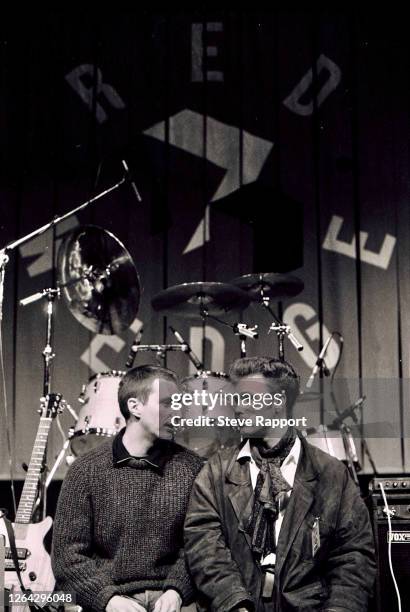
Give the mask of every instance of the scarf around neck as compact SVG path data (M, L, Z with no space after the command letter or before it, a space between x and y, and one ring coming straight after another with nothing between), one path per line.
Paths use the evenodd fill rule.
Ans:
M254 459L260 470L258 476L254 492L254 501L251 515L246 530L251 539L253 552L258 556L264 557L276 550L274 528L279 512L279 499L281 495L292 489L282 475L280 468L293 446L296 438L296 432L294 428L288 428L287 432L273 448L267 448L263 440L259 439L250 440L251 452Z

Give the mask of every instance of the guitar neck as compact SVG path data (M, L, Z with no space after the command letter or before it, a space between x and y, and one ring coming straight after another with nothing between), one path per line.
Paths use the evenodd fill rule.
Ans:
M15 523L27 524L30 523L35 502L37 497L38 485L45 456L47 442L52 420L52 417L41 417L27 473L16 516Z

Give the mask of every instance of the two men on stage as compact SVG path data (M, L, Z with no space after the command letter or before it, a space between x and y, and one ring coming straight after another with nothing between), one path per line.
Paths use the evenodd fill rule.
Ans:
M108 441L75 462L63 483L55 524L53 548L53 565L59 590L76 591L78 602L85 610L179 612L180 607L195 600L197 607L214 611L297 612L318 610L329 612L365 612L375 576L374 546L368 512L348 471L342 463L310 445L292 427L279 439L273 438L272 432L249 426L242 429L243 442L237 447L220 451L211 457L202 469L202 461L192 452L173 443L170 425L172 393L178 392L177 379L171 371L151 366L142 366L129 371L120 385L119 403L128 424L112 442ZM234 362L230 374L237 394L280 394L284 402L262 408L258 413L270 417L289 416L299 391L299 379L288 363L266 358L245 358ZM253 417L252 408L246 409L239 403L236 409L238 416Z

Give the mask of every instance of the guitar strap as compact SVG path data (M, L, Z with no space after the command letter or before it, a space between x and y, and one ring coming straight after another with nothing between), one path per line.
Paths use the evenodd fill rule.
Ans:
M2 517L5 524L8 536L11 554L15 569L20 585L21 590L27 597L32 593L31 589L27 589L24 585L21 575L19 564L14 532L13 526L9 519L8 520L4 514ZM34 602L27 602L28 607L33 611L45 611L48 609L46 607L42 608Z

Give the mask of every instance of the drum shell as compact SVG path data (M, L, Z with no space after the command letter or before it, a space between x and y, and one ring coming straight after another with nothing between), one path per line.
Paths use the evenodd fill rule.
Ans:
M84 387L79 399L82 405L78 420L75 425L70 445L72 453L76 456L80 456L99 445L108 437L112 437L125 426L125 419L121 413L118 401L118 389L120 381L125 373L121 371L109 371L94 375Z
M324 426L320 426L317 428L309 428L309 430L302 430L302 433L310 444L343 462L348 462L348 459L344 442L341 431L338 429L331 429ZM355 443L352 433L349 430L346 434L347 443L349 444L351 455L354 463L358 465L359 463Z
M178 429L175 438L176 442L186 446L203 457L208 457L221 448L235 444L239 442L239 433L231 427L217 426L212 427L208 426ZM184 378L182 382L183 391L187 393L200 392L204 390L215 395L222 392L230 390L230 380L226 373L207 371ZM235 417L234 407L225 403L222 398L222 401L217 401L213 408L210 402L181 407L180 417L194 419L200 416L209 417L217 421L217 416L230 417Z

